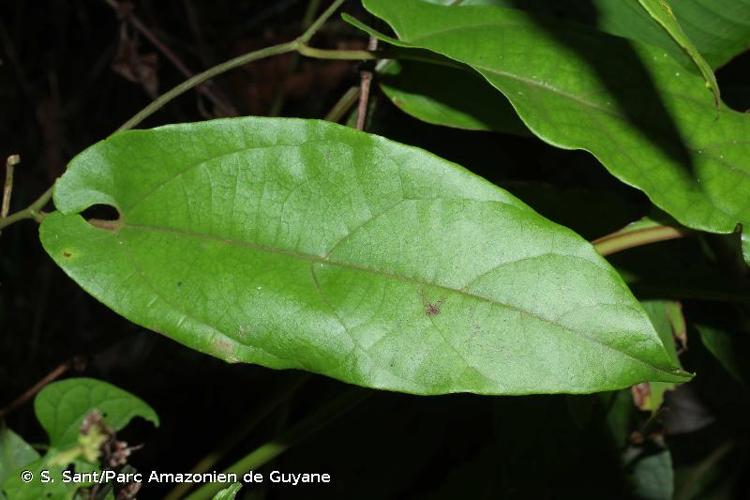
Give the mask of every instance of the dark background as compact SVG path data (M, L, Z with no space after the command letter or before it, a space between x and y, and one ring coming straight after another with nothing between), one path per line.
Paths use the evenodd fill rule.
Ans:
M335 483L327 488L304 487L244 488L255 498L457 498L628 498L628 473L619 459L626 447L648 452L665 438L671 448L680 486L692 480L703 498L747 498L750 476L747 463L748 392L708 354L692 326L683 365L700 376L672 397L668 419L648 420L648 414L628 411L628 430L647 433L645 444L617 441L604 418L617 395L505 398L464 395L424 398L379 392L262 471L331 472ZM184 472L228 437L281 388L302 376L298 373L273 371L249 365L230 365L195 352L126 321L83 292L52 263L38 244L36 223L26 221L7 228L0 237L0 407L6 405L56 367L77 356L85 361L65 374L97 377L130 391L152 404L162 419L158 430L138 420L122 433L123 440L146 445L132 456L131 464L141 471ZM12 211L26 207L59 176L72 156L109 134L157 95L185 79L155 46L118 18L118 13L103 0L4 0L0 5L0 157L19 152L23 160L16 170ZM472 133L425 125L406 116L390 104L373 85L370 130L402 142L417 145L459 163L511 191L545 215L591 238L602 236L651 211L644 195L618 183L586 153L560 151L533 139L486 133ZM249 1L145 0L134 3L132 12L195 73L252 49L288 40L300 33L306 0ZM239 114L268 115L276 99L283 99L282 115L321 118L348 88L359 83L358 63L302 60L286 55L258 62L218 77L210 87L222 106L192 91L172 102L140 126L200 120L225 115L231 107ZM748 291L742 270L738 272L731 237L703 237L638 249L611 259L633 277L633 289L641 297L671 297L670 288ZM315 375L246 437L237 440L219 464L224 467L296 422L345 389L346 385ZM687 299L683 306L689 322L699 320L746 333L744 305ZM748 109L748 56L742 56L718 72L721 84L734 107ZM314 46L333 48L363 48L367 39L335 17L314 40ZM28 402L7 416L7 424L33 444L46 441ZM168 490L153 486L143 490L139 498L158 498ZM372 23L355 1L344 10ZM728 442L730 451L716 458L715 451Z

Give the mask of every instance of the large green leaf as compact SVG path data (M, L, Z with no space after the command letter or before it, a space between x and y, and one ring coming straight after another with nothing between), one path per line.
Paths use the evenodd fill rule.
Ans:
M139 398L115 386L98 380L86 378L75 378L49 384L35 397L34 406L38 420L49 436L50 447L58 450L76 445L80 434L81 425L85 417L93 410L99 410L108 426L117 431L125 427L133 417L139 416L157 425L159 421L153 409Z
M428 153L338 125L318 121L248 118L172 126L117 134L78 155L55 187L54 201L59 212L47 216L41 226L41 239L49 255L84 289L128 319L224 360L251 362L274 368L301 368L357 384L421 394L467 391L481 393L583 392L622 387L645 380L684 381L688 376L674 365L646 315L615 272L588 243L569 230L544 219L513 196L457 166ZM87 223L79 212L97 203L118 207L119 221Z
M561 23L548 23L518 10L487 6L453 8L412 0L395 3L384 0L364 0L367 9L390 24L401 40L380 36L394 44L427 49L475 68L496 88L505 94L529 129L547 142L562 148L587 150L593 154L619 179L644 191L654 203L687 227L721 233L733 232L738 223L750 223L750 141L750 118L721 105L718 111L701 78L670 58L666 52L593 31L588 31Z

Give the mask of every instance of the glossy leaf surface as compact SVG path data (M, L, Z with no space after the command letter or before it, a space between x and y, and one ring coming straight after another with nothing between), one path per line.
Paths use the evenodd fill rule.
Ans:
M74 378L50 384L37 395L34 402L35 411L40 424L48 433L50 447L60 450L77 444L83 419L93 410L99 410L104 418L104 422L115 431L122 430L136 415L158 425L159 421L153 409L139 398L115 386L98 380L85 378Z
M750 207L746 193L750 192L750 144L746 139L750 130L749 117L722 106L718 112L701 78L670 58L668 53L597 32L544 21L518 10L480 6L453 8L412 0L396 3L381 0L363 0L367 9L390 24L401 40L386 38L393 44L428 49L474 68L506 96L530 130L546 141L561 148L589 150L619 179L644 191L654 203L687 227L722 233L732 232L738 223L750 223Z
M171 337L191 347L229 361L251 362L274 368L300 368L366 386L422 394L468 391L477 393L588 392L623 387L645 380L682 381L688 378L672 361L645 313L614 270L580 236L539 216L516 198L458 166L417 149L326 122L300 120L247 118L180 125L118 134L90 148L75 158L54 189L57 212L46 217L40 229L45 250L84 289L130 320ZM117 206L121 219L90 224L78 213L94 204Z

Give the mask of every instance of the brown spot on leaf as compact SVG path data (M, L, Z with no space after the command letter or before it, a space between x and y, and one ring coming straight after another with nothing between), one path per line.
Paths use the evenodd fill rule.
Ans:
M427 303L425 306L425 312L428 316L432 317L440 314L441 310L440 308L441 304L440 300L439 302L435 303Z
M107 230L112 231L116 231L120 229L121 225L121 221L117 220L88 219L88 222L93 226L98 228Z
M69 258L73 255L70 252L66 251L63 252L63 257L68 258Z
M439 300L435 301L428 301L426 297L425 291L423 288L420 292L424 309L425 314L429 317L433 317L439 315L441 312L441 308L445 300L444 298L440 298Z
M230 340L226 338L218 338L214 340L213 345L215 349L215 354L222 359L229 363L235 363L240 362L235 353L235 347L234 343Z

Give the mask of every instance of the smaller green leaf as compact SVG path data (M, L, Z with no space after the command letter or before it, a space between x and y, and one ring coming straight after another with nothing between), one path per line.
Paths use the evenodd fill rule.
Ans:
M640 454L632 461L629 467L631 471L629 477L634 498L645 500L672 500L674 490L674 478L671 455L667 449L651 454Z
M2 490L9 500L36 500L40 499L51 500L69 500L74 499L79 488L87 486L91 483L81 483L64 480L63 473L67 467L50 464L45 457L39 459L16 470L2 485ZM71 472L90 472L95 470L93 466L77 462ZM22 472L31 476L22 476Z
M646 10L653 19L657 21L679 46L686 52L697 67L706 82L706 86L710 89L718 106L720 95L719 87L712 69L708 63L698 51L694 44L685 33L674 15L670 6L667 0L639 0L640 5Z
M600 394L600 398L608 409L605 422L608 433L617 448L621 450L626 448L629 444L629 438L633 430L633 421L635 417L636 411L631 393L628 389L614 392Z
M17 434L0 423L0 485L18 469L38 459L40 455Z
M242 483L234 483L228 487L218 492L213 498L213 500L234 500L237 494L242 487Z
M658 300L648 300L641 302L657 332L666 348L670 358L676 366L680 366L675 345L675 337L684 337L685 323L680 304L674 301Z
M423 62L405 61L392 61L381 70L380 86L384 93L399 109L412 116L427 123L469 130L505 132L528 137L529 132L517 116L507 99L486 83L484 79L473 70Z
M114 430L118 431L125 427L133 417L139 416L159 426L159 419L154 410L145 402L133 395L108 383L88 378L74 378L50 384L37 395L34 403L36 415L42 426L49 435L51 448L61 449L77 445L82 422L86 415L96 408L101 412L105 422Z
M681 343L685 337L685 322L680 303L675 301L659 300L641 301L641 303L665 346L670 358L676 366L680 365L674 341L679 338ZM675 389L678 384L658 382L646 382L634 388L634 397L636 405L640 410L655 412L660 408L663 402L665 393Z

